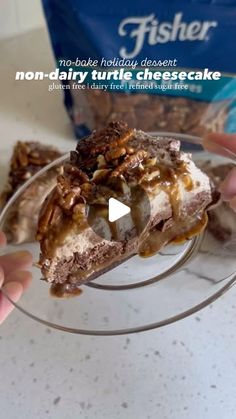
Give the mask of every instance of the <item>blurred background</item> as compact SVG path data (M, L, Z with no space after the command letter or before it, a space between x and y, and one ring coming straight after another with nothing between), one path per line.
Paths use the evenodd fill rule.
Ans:
M55 91L50 95L48 91L48 84L46 80L40 82L34 81L23 81L19 82L15 81L16 71L36 71L40 70L49 72L56 66L47 31L40 0L13 0L9 1L3 0L0 6L0 72L1 76L0 81L0 136L8 141L1 141L0 174L2 181L6 178L7 167L6 163L9 159L14 145L17 140L29 141L33 139L49 144L54 144L64 150L68 150L71 146L68 138L74 145L74 137L68 116L63 105L63 98L60 91Z
M0 39L5 38L20 34L26 32L30 30L44 26L44 19L41 4L41 2L37 0L12 0L8 1L5 0L1 1L0 26Z

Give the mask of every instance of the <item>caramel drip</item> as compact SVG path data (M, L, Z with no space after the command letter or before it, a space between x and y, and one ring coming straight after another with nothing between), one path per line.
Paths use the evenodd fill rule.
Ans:
M194 186L193 181L191 177L188 173L184 173L181 175L181 179L185 187L186 192L187 191L191 191L192 190Z
M175 171L164 166L159 166L160 172L160 176L156 179L156 183L164 192L168 194L169 200L172 210L172 217L173 221L172 226L163 231L153 230L155 231L147 232L142 236L140 238L138 253L141 257L149 257L155 254L165 245L171 242L176 243L181 243L200 233L205 227L207 223L207 217L206 213L201 214L200 217L195 214L190 217L183 218L180 212L179 182L183 182L186 190L191 191L194 185L190 175L187 170L186 166L183 162ZM153 178L152 185L154 187L155 178L154 180Z
M186 225L188 225L188 229L187 232L180 232L176 238L170 241L175 244L180 244L190 239L195 236L200 234L205 228L208 222L208 216L206 212L204 212L200 218L198 217L191 223L190 221L189 225L186 221ZM184 227L184 222L183 225Z
M135 187L134 187L132 188L131 189L131 202L130 206L131 210L131 216L133 224L134 225L136 234L138 235L142 234L142 233L146 226L149 220L149 215L150 217L149 210L147 214L143 213L141 205L144 198L144 196L139 188Z
M63 284L52 284L50 288L50 292L51 296L59 298L68 298L81 295L83 291L75 284L65 283Z
M190 175L184 162L181 162L181 164L176 166L175 168L169 167L162 164L158 164L147 171L150 175L152 172L159 171L158 175L149 181L147 175L143 183L141 180L141 185L148 190L156 189L154 187L158 187L166 193L168 194L169 200L172 208L173 214L173 218L177 220L180 216L179 211L179 205L180 201L179 192L179 182L182 181L187 191L191 191L194 186Z
M201 217L196 219L196 215L195 217L183 219L165 231L159 231L155 230L150 232L143 242L141 242L139 246L138 253L140 257L149 257L154 255L165 245L169 243L173 243L178 244L182 243L201 233L204 229L207 223L208 219L207 215L205 212Z
M81 217L81 219L77 218L70 218L68 215L64 214L59 225L55 224L49 231L46 239L42 242L41 247L42 245L42 250L47 252L48 257L54 257L56 251L58 247L63 245L67 236L74 232L75 233L79 234L89 226L85 217Z
M174 168L166 166L162 164L160 164L148 170L150 174L158 169L159 173L156 177L152 178L151 181L146 180L144 183L144 187L148 190L150 189L155 191L157 187L164 191L168 196L169 200L172 210L172 216L175 222L180 218L180 205L179 186L179 182L182 180L186 186L186 179L190 177L186 168L186 164L181 162L182 163Z

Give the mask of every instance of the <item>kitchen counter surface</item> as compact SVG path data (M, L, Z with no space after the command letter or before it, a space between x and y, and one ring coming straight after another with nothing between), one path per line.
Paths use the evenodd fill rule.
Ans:
M91 337L68 334L48 328L34 322L15 310L0 328L0 369L1 373L0 386L0 417L4 419L42 419L46 418L59 419L191 419L234 419L236 414L236 290L234 286L230 291L212 305L191 317L164 328L141 334L119 337ZM34 139L53 144L66 150L70 149L75 143L69 121L63 107L59 91L48 93L46 82L15 82L14 77L16 70L29 69L51 71L54 66L48 40L44 30L36 30L29 33L0 43L1 62L0 141L0 181L2 187L7 171L7 164L14 142L19 139L27 140Z

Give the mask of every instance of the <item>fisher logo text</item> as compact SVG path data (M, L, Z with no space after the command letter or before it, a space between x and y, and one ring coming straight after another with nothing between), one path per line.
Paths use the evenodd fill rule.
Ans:
M167 21L161 22L156 18L155 14L151 14L147 16L135 17L128 17L122 20L118 28L118 32L121 37L126 37L133 41L132 44L132 48L121 46L119 53L122 58L133 58L140 54L146 42L149 46L154 46L157 44L164 44L169 42L182 41L207 41L209 38L211 30L217 27L218 23L213 20L204 21L196 20L186 23L183 18L183 13L180 12L175 14L173 20L168 22Z

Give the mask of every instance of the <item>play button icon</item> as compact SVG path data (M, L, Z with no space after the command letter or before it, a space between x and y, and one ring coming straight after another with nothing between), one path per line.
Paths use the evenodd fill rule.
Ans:
M118 200L114 198L110 198L108 202L108 216L109 222L114 222L118 220L122 217L130 213L130 207L124 204Z
M142 233L150 219L150 203L147 194L139 185L127 187L123 189L118 182L113 184L111 188L101 188L98 194L94 193L94 197L93 202L89 203L87 209L87 221L92 230L101 238L110 241L122 242L134 239Z

